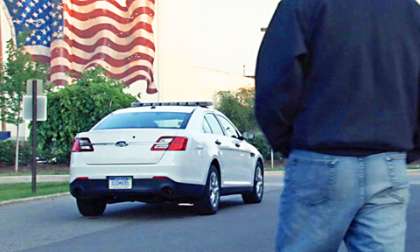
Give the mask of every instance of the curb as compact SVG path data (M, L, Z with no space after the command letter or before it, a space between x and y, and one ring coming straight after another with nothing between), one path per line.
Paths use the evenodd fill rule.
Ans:
M59 193L47 195L31 197L18 199L4 201L0 202L0 207L2 206L14 204L18 203L22 203L34 201L39 200L48 199L52 199L61 197L65 196L69 196L71 194L68 192L64 192L66 193Z

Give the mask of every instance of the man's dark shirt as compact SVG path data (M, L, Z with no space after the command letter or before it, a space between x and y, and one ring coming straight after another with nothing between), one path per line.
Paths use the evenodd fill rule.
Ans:
M264 38L258 58L256 76L256 114L258 122L274 149L287 155L290 149L301 149L339 155L361 156L390 151L409 151L416 147L420 147L419 129L420 75L420 4L415 0L282 0L276 11Z

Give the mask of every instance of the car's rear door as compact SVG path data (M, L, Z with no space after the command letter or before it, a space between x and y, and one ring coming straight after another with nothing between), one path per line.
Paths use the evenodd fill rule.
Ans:
M234 171L235 161L234 157L235 149L236 148L232 141L227 137L226 137L222 128L219 122L216 117L213 113L209 113L205 115L205 119L208 123L213 133L211 141L219 148L219 160L221 163L221 167L222 187L228 187L232 186L237 182L235 181L236 177Z
M231 153L231 158L233 161L232 171L233 180L237 186L248 186L250 182L249 176L250 172L250 155L249 150L245 147L245 143L239 139L239 133L235 126L224 116L218 113L217 117L224 131L226 136L233 146L234 147Z

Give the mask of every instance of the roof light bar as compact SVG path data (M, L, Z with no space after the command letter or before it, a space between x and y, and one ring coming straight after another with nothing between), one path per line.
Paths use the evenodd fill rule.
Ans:
M197 101L199 102L164 102L148 103L136 102L132 103L132 107L147 107L166 106L182 106L201 107L208 107L213 105L213 103L211 102L203 102Z

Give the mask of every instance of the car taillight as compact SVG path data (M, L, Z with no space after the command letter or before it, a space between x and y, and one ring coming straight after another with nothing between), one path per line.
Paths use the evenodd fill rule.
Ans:
M74 141L72 148L72 152L90 152L94 151L93 145L91 143L89 139L90 138L76 138Z
M158 141L152 146L151 150L154 151L185 151L187 146L188 140L188 138L184 137L162 137L158 139Z

